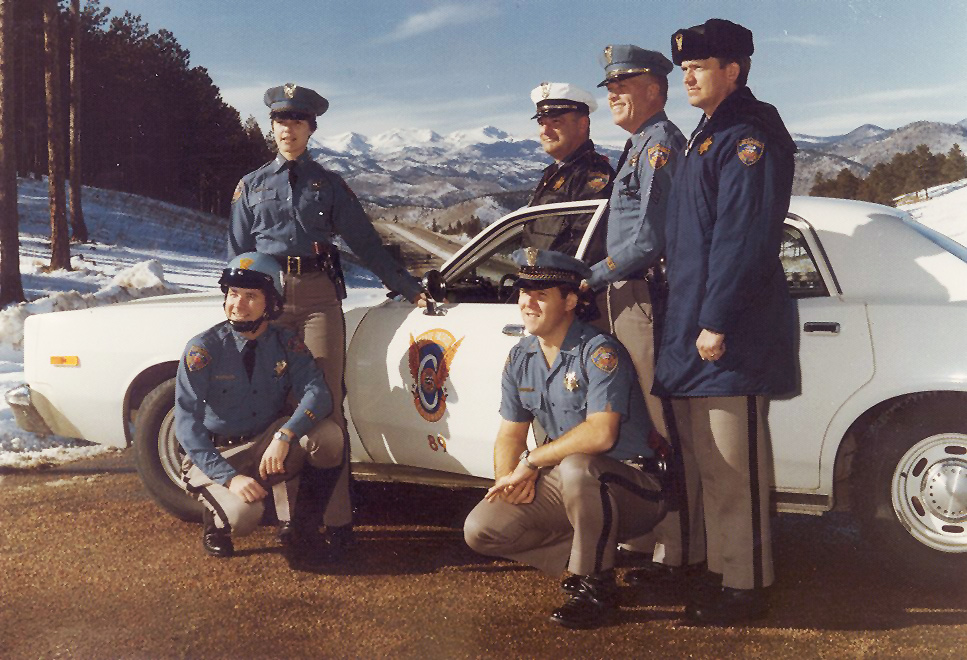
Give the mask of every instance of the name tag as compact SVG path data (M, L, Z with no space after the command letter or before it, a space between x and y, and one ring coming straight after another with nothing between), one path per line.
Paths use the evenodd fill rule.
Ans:
M533 392L534 390L534 388L527 388L522 387L518 388L519 393L520 392Z
M237 377L233 374L215 374L215 380L222 381L233 380Z

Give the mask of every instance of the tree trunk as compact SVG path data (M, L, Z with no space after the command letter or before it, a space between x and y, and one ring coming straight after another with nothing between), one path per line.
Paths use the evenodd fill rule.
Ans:
M14 141L12 80L13 66L12 48L13 44L13 0L0 0L0 306L25 300L19 266L19 219L17 205L18 197L16 167L16 154Z
M50 270L70 270L70 254L64 185L64 127L61 119L59 56L59 16L57 0L44 0L45 76L47 119L49 196L51 227L51 251Z
M81 41L81 26L79 0L71 0L70 11L71 24L70 85L70 115L69 120L70 154L69 179L70 183L70 217L72 241L86 243L89 239L82 208L81 177L80 111L81 95L81 82L79 78L79 64Z

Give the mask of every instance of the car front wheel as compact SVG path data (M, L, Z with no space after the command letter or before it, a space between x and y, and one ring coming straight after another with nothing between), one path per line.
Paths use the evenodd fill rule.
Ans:
M175 380L170 379L160 384L145 397L137 413L133 446L136 467L145 488L154 501L166 511L185 521L196 522L201 520L201 505L185 491L181 476L181 466L184 455L175 437L174 422Z
M926 577L948 580L967 569L967 418L963 414L965 399L956 393L937 393L907 400L894 407L880 419L864 445L865 478L861 481L860 506L862 528L876 553L892 567L915 579Z

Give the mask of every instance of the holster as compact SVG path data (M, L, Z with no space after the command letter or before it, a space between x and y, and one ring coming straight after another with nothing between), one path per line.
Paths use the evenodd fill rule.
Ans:
M338 297L341 301L347 297L347 292L344 275L341 266L341 259L339 251L335 246L329 244L314 242L313 248L321 268L328 276L333 283Z

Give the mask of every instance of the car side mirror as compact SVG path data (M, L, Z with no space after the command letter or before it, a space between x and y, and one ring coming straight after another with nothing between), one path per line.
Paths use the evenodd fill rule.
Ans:
M443 311L437 309L435 303L442 303L446 297L446 283L441 272L435 269L431 269L425 273L421 281L422 286L427 292L430 298L427 305L426 312L427 315L440 315Z

